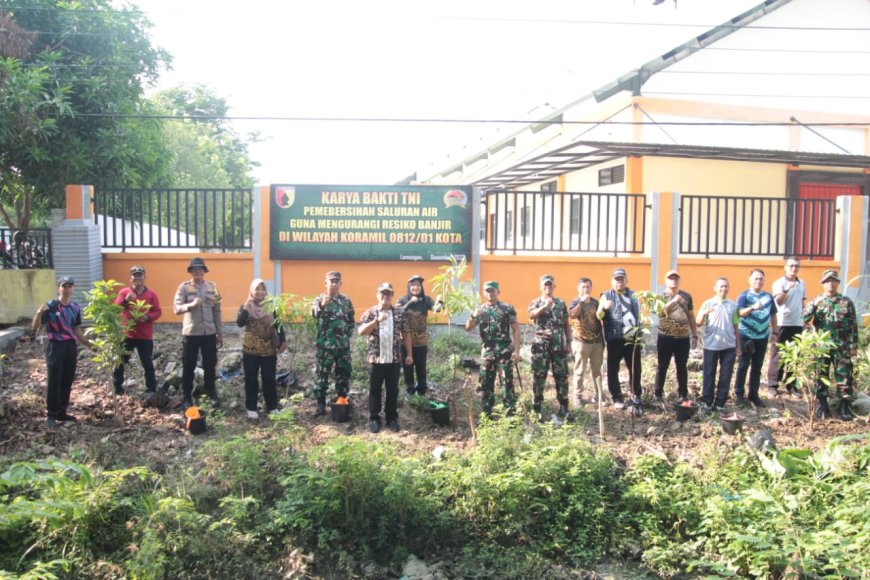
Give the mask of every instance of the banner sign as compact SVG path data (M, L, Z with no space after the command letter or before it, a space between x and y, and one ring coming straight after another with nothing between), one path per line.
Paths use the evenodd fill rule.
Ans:
M470 259L471 245L475 237L472 231L471 186L352 186L317 185L271 185L270 260L324 260L445 261L451 256Z

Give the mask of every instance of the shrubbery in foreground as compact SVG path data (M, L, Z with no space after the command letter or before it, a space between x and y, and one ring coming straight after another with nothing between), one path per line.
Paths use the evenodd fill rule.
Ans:
M196 465L161 477L143 468L102 471L67 462L21 463L8 466L0 477L0 570L0 578L31 572L33 578L126 576L142 578L271 577L286 571L286 555L298 546L318 553L317 561L353 574L372 576L395 574L409 554L449 561L456 577L542 577L552 566L587 567L607 557L624 558L628 545L642 548L644 565L663 577L688 572L777 578L787 574L858 578L870 568L870 508L864 498L870 497L870 439L866 436L837 440L813 456L801 450L762 454L744 448L708 450L696 467L648 455L626 470L607 453L586 443L578 429L528 428L517 418L482 425L479 444L466 453L435 460L430 456L404 457L388 443L373 443L342 436L303 452L295 451L299 436L281 426L264 435L211 442Z

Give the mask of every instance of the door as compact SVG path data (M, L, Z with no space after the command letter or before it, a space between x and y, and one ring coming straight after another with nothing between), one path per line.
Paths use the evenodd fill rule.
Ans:
M798 202L795 209L795 236L794 253L801 258L833 258L834 248L835 206L834 201L836 197L848 195L862 195L862 185L813 182L801 182L798 188Z

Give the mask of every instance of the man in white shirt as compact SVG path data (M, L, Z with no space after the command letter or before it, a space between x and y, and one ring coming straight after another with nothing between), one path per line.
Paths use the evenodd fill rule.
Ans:
M791 256L785 261L785 275L775 281L772 286L772 292L777 309L777 325L780 331L771 334L771 351L768 367L768 396L777 396L779 386L784 385L788 393L798 397L801 393L794 387L790 376L786 374L780 362L779 345L790 342L793 338L802 332L803 325L801 320L806 294L805 283L797 277L801 263L797 257Z

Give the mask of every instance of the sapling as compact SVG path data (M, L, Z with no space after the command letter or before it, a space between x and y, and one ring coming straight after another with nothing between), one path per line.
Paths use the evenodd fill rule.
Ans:
M449 264L439 267L439 273L431 279L433 293L436 300L443 302L442 311L447 316L448 334L448 344L451 352L450 359L452 367L452 375L450 392L453 416L456 417L456 408L453 393L456 386L456 347L452 333L452 321L454 317L469 314L478 304L477 292L473 283L461 281L467 270L467 263L464 257L459 262L452 254L449 258ZM466 402L469 412L469 423L474 430L472 416L472 400L471 391L466 391Z
M133 354L125 349L125 341L126 333L134 328L137 322L145 316L151 305L141 300L127 302L130 317L125 319L121 315L125 307L115 303L117 295L116 288L123 285L115 280L105 280L95 282L92 290L85 293L88 303L83 312L85 319L91 321L91 326L85 331L96 353L92 359L99 369L106 373L112 394L116 420L123 426L124 421L120 411L118 397L112 385L112 374L115 368L123 364L125 355Z
M808 402L808 411L811 429L814 424L816 398L813 394L816 379L826 386L830 386L830 375L822 370L828 368L823 363L835 346L829 331L821 331L810 328L797 335L790 341L780 345L780 361L786 373L792 377L794 388L804 393Z
M291 293L283 293L279 295L268 295L263 301L263 308L271 313L287 334L287 353L289 357L289 365L291 372L295 374L300 370L296 368L298 355L305 346L312 343L316 334L316 321L310 314L310 306L314 297L296 295ZM292 326L293 332L289 332Z

